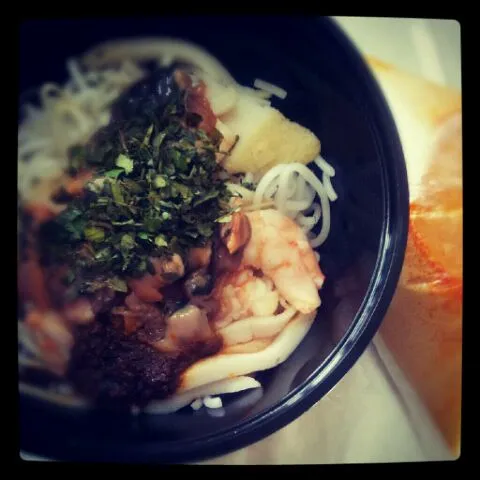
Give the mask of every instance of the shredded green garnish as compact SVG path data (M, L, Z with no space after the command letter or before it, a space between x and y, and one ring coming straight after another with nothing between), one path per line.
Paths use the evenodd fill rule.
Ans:
M159 247L166 247L168 246L168 242L166 240L164 235L158 235L155 239L155 244Z
M160 112L146 112L133 118L112 123L97 133L85 147L77 147L70 150L70 170L72 174L83 169L94 170L96 177L104 180L93 188L85 189L84 195L71 201L60 215L42 227L44 257L59 263L68 263L82 291L93 291L103 285L125 292L128 278L141 276L148 271L149 257L170 256L173 252L183 255L192 247L205 245L212 236L220 221L228 221L230 194L220 176L223 168L215 162L220 138L209 138L202 130L190 125L180 97L176 104L168 105Z
M105 238L105 233L103 229L95 227L86 227L84 231L84 235L86 239L92 242L102 242Z
M127 156L123 154L120 154L117 158L115 163L116 165L124 170L126 174L130 174L133 170L133 166L134 164L132 159L131 159Z
M110 177L108 178L116 179L118 178L120 174L124 173L126 171L122 168L116 168L118 169L113 169L106 172L105 171L105 176Z

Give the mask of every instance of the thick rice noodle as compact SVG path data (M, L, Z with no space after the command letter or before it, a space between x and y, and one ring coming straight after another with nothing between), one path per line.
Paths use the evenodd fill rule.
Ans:
M297 314L283 329L270 345L264 349L254 353L220 354L199 361L187 369L182 375L179 393L230 377L247 375L253 372L270 369L284 362L298 346L308 332L314 320L316 312L309 314Z
M207 396L220 395L234 393L261 387L260 383L252 377L244 376L223 379L219 381L210 383L200 387L191 389L180 394L177 394L168 399L152 402L143 410L147 413L162 414L172 413L190 404L195 400Z
M129 59L138 62L156 60L159 65L164 67L169 66L175 61L191 65L208 75L209 79L220 83L225 86L234 86L237 90L250 95L260 100L267 100L273 93L263 90L257 90L238 84L228 71L215 57L199 46L185 41L167 37L157 38L143 38L128 40L118 40L104 43L85 54L82 60L85 66L99 68Z
M223 337L224 345L229 346L249 342L255 339L270 338L278 334L296 313L295 309L290 308L277 315L250 317L236 321L221 329L217 332Z

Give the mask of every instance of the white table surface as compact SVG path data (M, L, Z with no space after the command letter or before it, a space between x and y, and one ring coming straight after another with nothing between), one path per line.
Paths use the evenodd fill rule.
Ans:
M333 17L364 54L372 55L401 69L440 84L461 90L461 47L460 24L454 20L361 17Z
M401 372L396 372L395 381L404 383L399 396L399 387L391 381L378 354L376 347L371 345L352 369L330 393L296 421L262 441L231 454L204 462L219 464L297 464L350 463L420 461L448 458L448 454L434 426L428 422L428 417L415 395L401 377ZM363 53L373 55L398 67L436 82L461 89L460 49L460 27L457 21L442 20L334 17ZM23 452L22 457L26 459L40 459ZM376 341L376 345L386 357L382 345Z

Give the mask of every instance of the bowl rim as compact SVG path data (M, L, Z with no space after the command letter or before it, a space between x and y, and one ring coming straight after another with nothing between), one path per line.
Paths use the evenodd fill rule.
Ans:
M231 453L261 440L289 424L316 403L338 383L359 358L373 338L381 323L392 299L399 279L407 244L409 199L406 165L396 125L381 88L357 48L336 20L328 17L315 18L348 56L352 67L363 77L364 85L369 92L369 103L376 119L376 124L382 126L384 141L376 131L377 148L391 161L382 163L382 175L386 192L384 205L386 214L378 254L372 279L361 305L348 331L327 357L304 382L270 408L240 422L233 428L226 428L206 436L193 439L163 443L156 441L129 443L115 445L114 452L97 451L95 456L107 461L176 463L201 461ZM85 452L73 451L61 442L55 443L56 458L84 457ZM23 451L36 455L38 450L47 448L36 443L34 448L31 444ZM46 451L37 453L44 456Z

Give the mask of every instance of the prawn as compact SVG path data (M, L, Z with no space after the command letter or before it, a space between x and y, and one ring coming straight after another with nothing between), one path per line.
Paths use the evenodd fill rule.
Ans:
M274 314L277 310L279 306L280 300L278 293L274 288L272 281L266 277L257 277L252 269L246 268L224 275L216 287L213 295L214 299L218 302L219 306L215 316L215 327L220 329L228 325L233 322L254 316L268 316Z
M321 302L318 290L322 287L325 278L316 259L314 252L301 228L291 219L274 209L246 212L251 228L251 237L243 252L242 266L257 269L272 280L280 295L292 306L302 313L307 314L312 312L320 306Z

